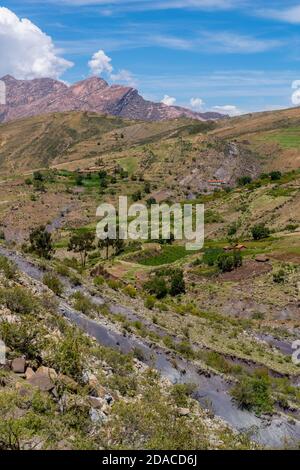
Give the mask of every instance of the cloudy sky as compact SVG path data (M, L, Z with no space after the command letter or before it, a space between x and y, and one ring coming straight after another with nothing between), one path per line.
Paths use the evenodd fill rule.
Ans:
M218 110L234 115L241 113L300 105L300 0L105 0L0 0L0 76L10 74L18 78L30 78L49 76L71 83L93 75L100 75L111 83L120 83L137 87L145 98L163 102L168 105L178 104L197 110Z

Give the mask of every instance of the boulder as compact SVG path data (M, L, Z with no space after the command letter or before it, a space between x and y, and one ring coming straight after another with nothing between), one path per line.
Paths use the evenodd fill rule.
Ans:
M104 423L107 419L107 417L104 412L98 409L92 408L91 408L89 413L91 421L95 424L100 424Z
M32 384L31 385L36 387L45 392L49 392L53 389L55 385L47 372L43 372L45 373L40 372L39 374L35 373L32 377L28 379L28 383Z
M25 374L25 378L28 380L36 375L35 374L35 373L32 368L28 367L27 368Z
M43 366L41 366L37 369L36 374L36 375L40 376L41 374L42 376L46 375L53 381L55 381L57 378L57 374L55 370L54 369Z
M98 409L102 409L106 402L101 398L97 397L89 396L88 398L89 404L93 407L91 408Z
M264 263L269 261L269 258L265 255L258 255L255 257L255 261L259 262Z
M11 368L13 372L17 373L24 374L26 366L26 362L25 358L21 357L14 359L11 364Z
M78 386L79 386L77 382L71 378L63 374L59 374L57 378L59 382L60 382L68 389L74 392L75 392L78 390Z
M178 408L178 414L181 416L188 416L190 414L190 410L187 408Z

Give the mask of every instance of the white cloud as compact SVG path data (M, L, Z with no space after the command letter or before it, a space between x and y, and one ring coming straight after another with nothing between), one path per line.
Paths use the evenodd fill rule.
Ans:
M280 46L283 43L279 40L267 39L258 39L254 37L227 32L215 32L217 33L204 32L203 34L205 43L208 51L214 52L237 53L258 53L265 52L269 50Z
M295 89L300 88L300 80L294 80L292 83L292 89Z
M124 83L130 86L136 86L136 83L133 74L129 71L124 68L113 74L114 68L112 64L112 59L102 50L97 51L99 52L94 53L91 59L88 63L90 70L93 75L98 75L107 74L110 79L114 82L119 82Z
M55 47L51 38L44 33L41 29L34 24L28 19L20 19L10 10L4 7L0 7L0 75L10 74L19 79L29 79L43 77L59 78L68 68L72 67L72 63L59 56L59 52Z
M90 5L97 5L105 7L109 6L109 11L112 11L112 9L126 11L136 11L159 10L177 9L214 10L214 9L225 10L242 5L245 0L51 0L55 3L63 3L69 5L81 6Z
M214 106L214 108L213 109L220 113L227 114L233 117L236 116L238 116L242 114L242 112L239 108L234 105L225 105L223 106Z
M296 90L292 93L291 100L293 105L298 106L300 105L300 80L294 80L292 83L292 89Z
M109 74L111 74L113 70L113 68L111 64L111 58L107 56L103 50L100 50L93 54L93 55L91 59L88 63L89 66L91 71L94 75L100 75L105 72Z
M258 12L259 15L262 16L272 19L275 19L280 21L289 23L294 24L300 24L300 5L296 6L294 6L289 8L283 9L260 9Z
M200 98L191 98L190 103L190 104L192 108L201 109L204 105L205 104L203 100Z
M125 69L121 69L115 74L111 74L110 76L111 80L115 82L124 83L129 85L133 87L136 87L137 85L136 81L132 73L129 71Z
M168 95L164 95L164 97L161 101L161 103L162 103L168 106L172 106L175 105L176 101L176 98L172 97Z

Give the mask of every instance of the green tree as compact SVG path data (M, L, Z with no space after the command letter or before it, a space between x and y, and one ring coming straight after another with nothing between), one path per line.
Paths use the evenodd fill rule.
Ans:
M181 269L177 269L172 273L170 281L170 291L169 291L171 296L176 296L185 293L185 284L183 272Z
M244 186L251 183L252 179L250 176L243 176L239 178L238 178L237 182L239 186Z
M30 245L31 250L37 254L38 256L43 257L49 260L54 252L51 234L47 231L45 226L41 226L32 230L29 237L30 241Z
M279 171L273 171L271 172L270 173L270 177L272 181L276 181L281 179L282 175L283 174Z
M94 249L94 234L90 232L82 232L84 233L79 233L75 234L70 238L68 246L68 250L76 253L80 253L82 267L85 267L86 263L87 254Z
M270 235L270 231L268 227L261 223L262 224L257 224L253 226L251 230L252 236L254 240L260 240L266 238Z

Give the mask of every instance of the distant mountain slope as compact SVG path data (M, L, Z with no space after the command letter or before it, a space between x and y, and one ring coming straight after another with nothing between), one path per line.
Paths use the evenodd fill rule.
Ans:
M100 156L104 153L114 151L119 152L121 148L129 148L138 144L145 144L170 137L184 129L196 126L207 126L208 124L186 118L160 122L153 122L131 121L123 118L111 116L105 116L88 111L83 112L69 112L48 114L20 119L0 124L0 173L16 173L59 163L75 161L82 158L86 159L95 156Z
M89 111L123 117L135 120L154 121L168 120L184 116L200 120L219 119L224 116L217 113L197 113L185 108L174 106L167 106L163 104L144 100L135 88L116 85L109 86L107 82L100 78L92 77L77 83L69 87L62 82L47 78L28 80L18 80L8 75L0 79L6 83L7 94L6 105L0 105L0 122L6 122L20 118L41 115L48 113L70 111Z

